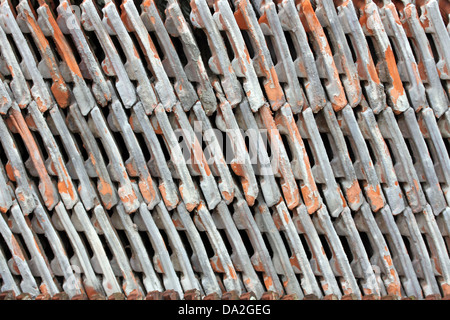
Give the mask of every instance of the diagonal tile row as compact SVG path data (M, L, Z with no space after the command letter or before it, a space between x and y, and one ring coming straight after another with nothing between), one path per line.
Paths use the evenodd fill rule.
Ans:
M56 1L0 0L0 299L197 299L450 299L450 104L450 9L447 1L352 0L190 0Z

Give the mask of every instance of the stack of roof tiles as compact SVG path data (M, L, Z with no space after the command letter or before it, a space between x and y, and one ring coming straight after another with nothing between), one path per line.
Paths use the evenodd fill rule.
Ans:
M450 299L450 108L450 3L445 0L195 0L93 1L0 0L0 299L210 299Z

